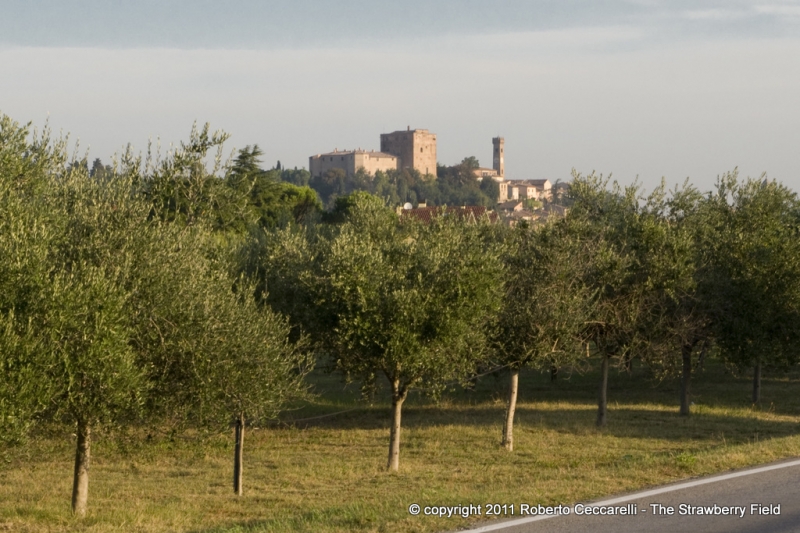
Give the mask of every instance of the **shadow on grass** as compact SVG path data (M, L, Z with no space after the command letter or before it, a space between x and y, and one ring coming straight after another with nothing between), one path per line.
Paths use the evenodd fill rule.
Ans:
M678 416L679 384L676 379L657 381L645 366L639 365L631 372L611 372L608 391L609 405L608 425L604 433L628 437L661 436L672 439L701 438L716 434L752 434L759 432L766 436L794 435L799 426L793 422L769 420L756 414L760 410L776 415L797 416L800 412L800 396L796 392L800 384L800 374L775 374L763 378L761 407L750 405L750 377L735 377L718 361L710 360L703 371L695 373L692 384L693 415L687 418ZM517 422L523 425L532 424L558 431L594 431L599 376L597 372L562 372L557 381L551 381L549 374L524 369L521 373ZM385 386L379 388L371 404L361 400L357 384L344 385L338 376L316 371L310 378L318 398L285 416L278 427L341 429L387 429L390 421L390 400ZM403 426L407 428L455 425L499 425L503 422L508 373L498 372L477 380L471 388L454 387L437 404L419 392L411 393L403 408ZM538 409L531 408L531 403L551 406Z
M731 445L754 440L795 435L800 429L800 422L760 418L747 412L724 414L712 412L704 405L693 406L695 413L688 417L679 416L676 408L668 411L654 404L653 409L615 404L609 405L607 427L600 429L595 428L596 410L592 405L582 404L572 407L562 405L569 402L561 401L561 406L542 409L523 404L518 406L515 420L516 428L537 429L582 435L602 434L622 438L654 438L672 440L716 440L723 436ZM408 406L403 408L403 429L408 430L423 430L433 428L489 426L496 426L499 433L506 412L502 405L464 406ZM388 406L366 406L334 416L298 422L293 426L302 429L315 428L331 430L384 430L388 433L390 422L390 410Z
M708 361L704 370L695 372L691 387L691 401L697 404L700 413L706 407L740 410L762 410L778 415L797 416L800 412L800 396L796 392L800 386L800 372L785 373L777 372L765 374L762 380L762 400L759 407L751 405L751 378L747 376L735 376L717 360ZM352 417L374 417L373 411L388 412L390 402L388 392L382 380L378 381L379 388L370 405L360 399L358 384L344 385L338 376L315 371L311 378L311 383L317 394L317 401L309 403L291 414L287 419L313 419L297 423L329 427L350 427L355 422ZM551 381L548 373L523 369L520 378L519 402L547 402L578 405L595 404L599 385L599 375L595 370L584 373L562 371L557 381ZM654 405L666 410L677 412L679 403L679 383L677 379L657 380L646 367L638 364L632 372L612 371L609 381L608 394L610 405ZM439 407L503 406L507 392L507 373L500 372L482 377L469 388L453 387L437 404L419 392L412 392L403 409L404 415L417 408ZM366 420L364 428L376 427L377 422ZM331 417L330 414L350 411ZM597 367L590 361L589 368Z
M291 517L261 520L252 520L208 528L192 530L188 533L264 533L276 531L304 531L313 532L322 529L328 529L359 531L375 529L385 521L385 517L380 516L380 511L375 508L357 504L353 504L345 506L338 506L316 511L301 513Z

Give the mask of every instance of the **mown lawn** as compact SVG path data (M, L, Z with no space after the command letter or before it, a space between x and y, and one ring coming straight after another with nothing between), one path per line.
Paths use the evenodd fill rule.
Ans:
M469 520L409 516L408 505L511 504L564 504L704 474L800 455L800 375L765 374L762 405L758 410L749 405L750 378L732 376L711 360L693 384L693 415L687 419L677 416L677 382L654 383L645 369L636 368L632 374L612 374L609 391L609 426L601 431L594 428L597 374L562 376L553 384L545 374L527 373L522 378L513 454L500 448L505 378L483 377L473 390L455 390L437 403L413 396L404 409L400 473L390 474L384 470L388 445L389 408L385 397L379 395L371 405L359 401L356 389L318 371L312 378L318 399L282 416L285 421L304 419L294 423L270 424L245 434L245 496L237 499L231 489L232 438L229 432L202 440L192 433L171 438L163 433L129 436L98 435L93 449L88 517L81 521L70 516L70 502L73 441L69 433L35 438L28 448L5 450L0 468L0 531L181 532L251 532L440 531L466 526Z

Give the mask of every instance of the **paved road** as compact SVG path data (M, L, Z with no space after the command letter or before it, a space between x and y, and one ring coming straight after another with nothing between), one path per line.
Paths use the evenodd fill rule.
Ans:
M509 520L506 528L500 522L487 523L468 532L527 533L607 533L759 533L800 532L800 460L791 460L723 475L708 477L631 494L608 498L588 505L624 509L635 514L608 516L579 516L575 513L522 523L520 518ZM727 509L732 515L720 515L681 514L692 510L696 513L703 512L708 507L710 511Z

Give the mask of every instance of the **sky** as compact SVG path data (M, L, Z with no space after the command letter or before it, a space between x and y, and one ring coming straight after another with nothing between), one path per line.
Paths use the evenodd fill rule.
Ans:
M800 0L729 1L593 0L496 1L456 0L225 1L145 0L124 3L95 0L3 0L0 21L0 112L19 122L68 134L78 153L107 162L130 142L135 151L146 151L149 140L167 150L170 144L186 140L195 121L230 133L228 151L257 143L265 153L263 166L308 167L308 156L337 149L379 149L379 133L417 127L437 133L439 163L452 165L471 155L491 167L492 136L505 137L506 178L569 180L572 172L609 174L626 185L638 180L649 191L664 178L670 187L687 179L705 191L711 189L718 175L738 168L741 176L759 177L763 173L800 192Z

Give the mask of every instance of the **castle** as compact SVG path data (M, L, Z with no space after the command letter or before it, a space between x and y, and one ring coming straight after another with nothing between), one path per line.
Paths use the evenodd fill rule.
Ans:
M378 171L414 169L424 176L436 176L437 161L436 154L436 135L425 129L410 130L410 125L405 131L401 130L380 135L380 151L352 150L340 151L336 149L332 152L316 155L309 157L309 171L312 177L319 177L333 169L341 169L350 177L360 169L373 176ZM549 180L506 180L504 164L504 138L499 136L492 139L493 147L493 161L492 168L480 167L472 170L477 180L491 178L498 182L500 187L499 202L522 199L549 199L551 195L551 184Z
M436 176L436 135L431 133L426 129L419 129L411 130L409 126L406 132L402 130L380 135L381 152L360 150L344 151L336 151L323 154L318 154L309 158L309 171L312 177L317 177L332 169L337 168L344 170L347 175L354 175L358 169L364 169L368 174L373 175L378 171L397 170L409 168L419 171L423 175Z

